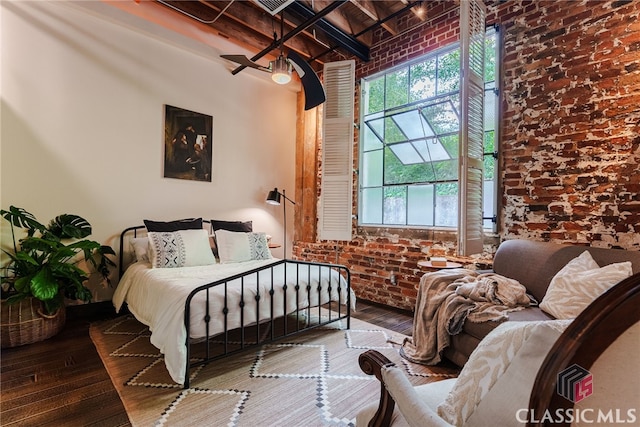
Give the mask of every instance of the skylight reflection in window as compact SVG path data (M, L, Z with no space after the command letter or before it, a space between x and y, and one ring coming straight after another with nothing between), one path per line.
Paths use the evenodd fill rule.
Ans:
M424 163L425 159L418 153L411 143L401 143L397 144L393 144L388 146L392 151L398 158L402 164L406 165L413 164Z
M435 161L448 160L452 158L447 151L438 139L428 139L414 142L414 146L422 157L427 160Z
M393 115L392 118L395 123L402 131L408 140L435 136L435 134L430 126L419 113L417 109L416 109Z
M440 135L456 130L459 126L459 116L450 98L446 100L429 105L421 106L382 117L378 113L366 121L365 140L369 141L375 136L386 146L390 149L402 164L407 165L433 162L452 159L452 157L440 140ZM367 147L371 147L371 142L366 142Z

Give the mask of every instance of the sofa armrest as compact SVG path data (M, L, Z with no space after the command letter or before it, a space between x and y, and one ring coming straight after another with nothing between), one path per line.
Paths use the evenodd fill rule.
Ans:
M374 375L380 383L380 399L377 411L369 423L368 427L381 427L390 425L395 405L395 403L385 386L382 376L382 368L385 366L395 366L395 364L382 354L374 350L369 350L359 355L359 364L362 371L369 375Z
M359 363L362 370L369 375L374 375L381 382L381 389L380 400L377 411L369 423L369 427L383 427L390 426L397 399L398 407L405 420L411 427L451 427L430 408L421 398L402 370L382 354L374 350L369 350L359 355Z
M400 412L411 427L451 427L451 425L445 421L423 401L402 370L395 365L382 366L382 376L384 380L385 387L396 401Z

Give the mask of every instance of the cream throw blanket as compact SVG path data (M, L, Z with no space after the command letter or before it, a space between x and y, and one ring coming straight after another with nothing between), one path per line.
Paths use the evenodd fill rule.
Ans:
M405 358L413 362L431 365L441 362L441 353L450 343L450 336L460 332L466 319L474 323L505 320L509 311L521 310L535 302L526 294L526 288L517 281L492 273L479 274L475 271L466 269L450 269L425 274L421 278L414 317L412 337L406 338L399 352Z

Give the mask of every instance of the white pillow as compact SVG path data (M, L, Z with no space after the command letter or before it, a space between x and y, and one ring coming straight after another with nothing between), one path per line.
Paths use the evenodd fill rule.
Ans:
M507 387L506 394L513 387L526 387L530 390L540 366L553 344L564 330L571 322L567 320L549 320L547 321L511 321L502 323L485 337L471 354L446 399L437 408L438 415L451 425L463 425L475 412L483 399L491 393L502 391L494 388L503 385L505 381L510 382L510 378L501 379L515 361L519 364L518 372L526 367L526 372L519 372L514 384ZM524 401L518 404L527 406L529 394L525 393ZM511 421L514 412L507 411L505 406L504 411ZM494 425L504 425L497 421ZM526 363L520 363L522 359Z
M592 263L585 261L589 252L585 252L570 262L554 276L540 305L541 309L558 319L572 319L576 317L592 302L610 288L622 280L632 275L632 265L630 261L612 264L600 268L590 256Z
M172 232L149 232L150 259L153 268L169 268L208 265L214 264L216 262L209 244L209 237L207 231L203 229L194 230L183 230Z
M149 237L140 237L138 238L134 238L130 239L130 244L135 257L135 260L139 262L149 262Z
M567 275L599 268L601 267L597 263L593 258L589 251L585 250L582 254L568 262L554 277L558 276ZM551 282L553 283L553 278Z
M219 258L221 263L243 262L243 261L256 260L271 259L272 255L268 247L266 233L244 232L235 232L224 230L216 230L215 233Z

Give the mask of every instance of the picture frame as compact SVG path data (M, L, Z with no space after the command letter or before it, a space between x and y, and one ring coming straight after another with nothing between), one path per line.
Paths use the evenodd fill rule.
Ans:
M211 182L213 161L213 116L165 104L164 108L165 112L164 124L165 128L164 143L164 165L163 169L165 178L170 178L199 181Z

